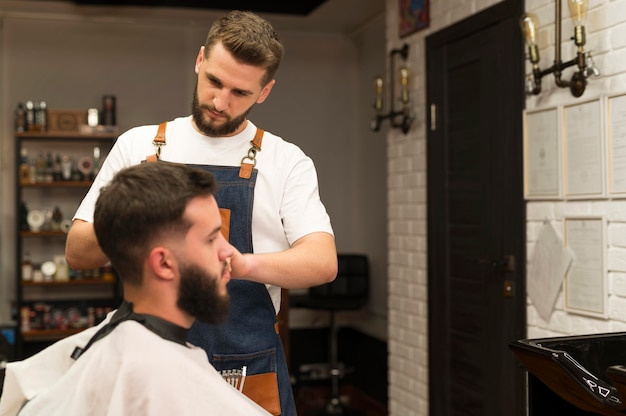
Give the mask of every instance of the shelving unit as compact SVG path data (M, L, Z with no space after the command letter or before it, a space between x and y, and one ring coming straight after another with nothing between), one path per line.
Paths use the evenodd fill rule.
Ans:
M56 341L98 323L112 309L118 307L121 297L121 291L117 277L111 268L101 268L89 271L72 271L64 262L65 243L69 221L92 183L93 173L87 169L77 170L78 162L95 162L95 155L99 154L100 163L105 159L116 139L117 134L100 132L94 133L58 132L28 132L15 134L16 146L15 196L17 219L15 231L16 251L16 308L17 314L16 355L18 359L27 357ZM35 211L40 220L44 217L44 223L34 231L27 218L31 211ZM22 263L26 255L31 261L34 272L31 276L23 275ZM60 159L72 161L72 171L64 176L59 170ZM45 175L39 172L42 166L46 169ZM28 153L26 166L24 150ZM41 270L42 264L46 264L45 270ZM47 161L43 166L41 158Z

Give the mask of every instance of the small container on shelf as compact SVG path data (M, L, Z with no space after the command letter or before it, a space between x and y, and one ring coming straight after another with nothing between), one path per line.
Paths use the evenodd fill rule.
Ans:
M102 267L101 278L104 281L110 282L114 282L116 280L115 273L113 267L109 264L106 265Z
M15 110L14 119L14 129L16 133L21 133L26 131L26 112L24 104L21 102L19 102Z
M34 116L35 120L35 131L46 131L48 124L48 112L47 105L46 101L41 101L35 105L35 112Z
M21 266L21 270L22 280L25 281L32 281L33 279L33 265L31 261L30 254L27 252L25 252L23 258Z
M64 255L58 255L54 256L53 260L56 265L55 281L61 282L65 282L69 281L69 270L68 265L66 259Z
M31 311L30 307L26 306L22 306L20 309L20 328L22 332L29 332L31 329L30 323L31 319Z
M26 131L34 131L35 121L35 110L33 101L29 100L26 102L25 111L25 125Z

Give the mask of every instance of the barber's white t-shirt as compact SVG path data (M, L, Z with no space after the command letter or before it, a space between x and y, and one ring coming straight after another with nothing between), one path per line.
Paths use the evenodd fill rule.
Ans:
M319 197L317 173L313 161L298 147L269 132L264 132L261 151L256 154L256 168L258 172L252 218L253 249L255 253L267 253L284 251L300 238L310 233L321 232L333 233L329 216ZM213 138L202 135L193 128L191 115L168 122L166 130L166 144L161 151L161 160L178 163L221 166L240 166L243 157L247 155L257 128L252 122L247 121L247 126L241 133L231 137ZM146 156L155 154L153 140L159 126L151 125L132 128L119 137L103 164L95 181L76 212L74 218L92 222L94 207L101 187L107 184L120 169L145 161ZM267 284L276 312L280 306L280 288Z

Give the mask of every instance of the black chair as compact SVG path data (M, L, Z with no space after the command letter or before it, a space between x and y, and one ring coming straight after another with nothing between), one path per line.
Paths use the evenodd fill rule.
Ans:
M369 297L369 282L370 276L368 259L366 255L358 254L338 254L338 273L335 280L330 283L310 288L306 295L292 296L290 306L317 310L328 311L330 315L329 328L330 333L329 342L329 371L331 382L331 396L324 409L319 414L332 415L343 415L352 413L341 404L339 394L339 379L342 373L339 367L337 339L338 329L336 323L336 313L342 311L357 310L365 306Z

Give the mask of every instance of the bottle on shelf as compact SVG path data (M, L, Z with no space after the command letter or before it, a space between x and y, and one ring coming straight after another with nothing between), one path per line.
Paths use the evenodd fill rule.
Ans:
M33 101L27 101L26 104L25 115L26 125L26 131L33 131L35 126L35 110Z
M71 157L67 155L63 155L61 158L60 164L61 168L61 176L63 180L71 180L72 178L73 162Z
M14 118L14 128L16 132L21 133L26 131L26 111L23 103L19 102L15 111Z
M95 146L93 150L93 158L94 164L92 174L93 177L97 176L98 173L100 168L101 158L101 151L99 146Z
M30 307L26 306L22 306L20 309L20 328L22 332L29 332L31 329L30 323L31 317L31 311Z
M102 267L101 276L100 276L103 281L112 282L116 281L115 280L115 273L113 268L112 265L108 264Z
M60 231L61 229L60 225L63 219L63 215L59 207L60 206L55 206L51 216L51 222L50 227L52 231Z
M22 148L20 152L19 180L21 184L27 184L31 182L31 173L28 158L28 152L27 148Z
M69 281L69 270L67 262L64 255L57 255L52 259L56 265L56 271L55 280L59 282L64 282Z
M102 117L101 124L108 126L116 126L116 97L113 95L103 95L102 100L102 111L101 113Z
M47 152L45 160L44 177L44 181L48 183L49 183L53 182L54 176L54 159L51 152Z
M87 112L88 113L87 118L88 126L91 127L97 127L99 123L99 113L98 109L94 108L89 108Z
M40 101L35 107L35 115L34 113L35 121L35 131L46 131L48 122L48 114L47 105L46 101Z
M39 152L35 160L35 182L45 182L46 166L46 160L44 154L41 152Z
M31 230L27 220L28 213L28 209L26 204L23 200L20 204L20 211L19 215L20 221L20 230L25 231Z
M25 252L23 258L21 268L22 280L25 281L32 281L33 279L33 265L31 261L30 254L27 252Z
M62 165L62 156L58 153L56 153L54 161L53 176L53 181L59 181L63 180Z

